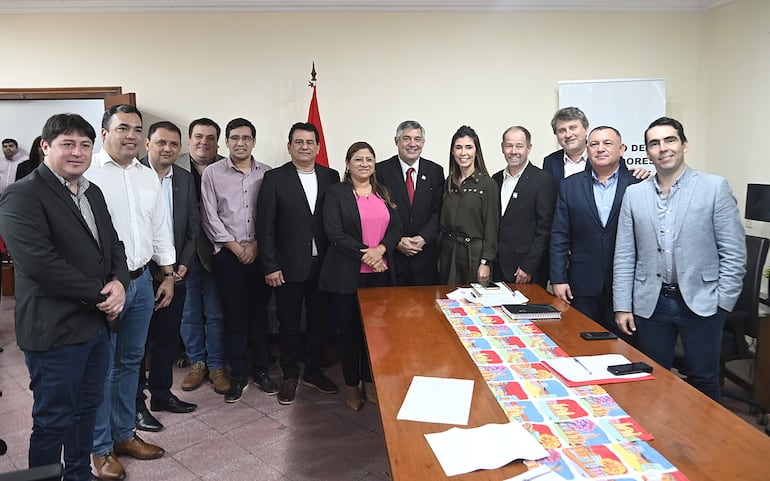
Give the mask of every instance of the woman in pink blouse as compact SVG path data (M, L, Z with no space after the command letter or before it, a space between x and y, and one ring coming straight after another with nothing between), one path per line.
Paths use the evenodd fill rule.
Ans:
M374 175L375 167L375 152L367 142L356 142L349 147L346 156L346 170L343 182L327 189L323 210L324 225L330 244L322 264L318 289L332 293L332 301L336 308L341 330L340 357L346 386L345 393L346 404L356 411L360 409L365 399L376 404L376 394L372 381L356 293L358 287L382 287L394 284L391 252L394 251L400 237L400 229L388 191L384 186L378 184ZM363 382L363 392L359 386Z

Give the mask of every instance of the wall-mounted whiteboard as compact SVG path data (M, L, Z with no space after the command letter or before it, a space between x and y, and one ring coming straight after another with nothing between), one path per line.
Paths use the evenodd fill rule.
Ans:
M624 156L628 166L641 166L654 171L654 167L647 157L644 140L644 131L652 121L666 114L666 98L665 79L617 79L611 80L559 81L559 102L560 108L571 106L579 107L588 117L591 128L602 125L608 125L620 130L623 142L628 147Z
M0 138L13 138L17 140L20 148L28 152L35 137L41 134L42 128L48 118L54 114L63 113L76 113L84 117L93 126L96 133L94 152L100 150L102 145L100 133L101 121L104 111L104 98L92 99L33 100L3 100L0 104Z

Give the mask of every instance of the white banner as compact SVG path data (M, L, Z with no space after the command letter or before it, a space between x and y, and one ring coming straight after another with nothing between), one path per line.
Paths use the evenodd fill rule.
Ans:
M629 167L642 166L654 172L655 168L647 158L644 140L644 131L652 121L666 114L666 102L665 79L616 79L612 80L559 81L559 102L560 108L571 106L579 107L587 115L591 128L603 125L612 126L620 131L623 142L628 147L624 156Z

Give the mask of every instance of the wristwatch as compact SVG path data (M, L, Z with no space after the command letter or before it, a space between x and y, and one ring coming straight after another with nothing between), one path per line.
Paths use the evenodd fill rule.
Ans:
M486 259L482 259L484 258L480 259L480 264L483 265L488 265L489 263L490 262Z

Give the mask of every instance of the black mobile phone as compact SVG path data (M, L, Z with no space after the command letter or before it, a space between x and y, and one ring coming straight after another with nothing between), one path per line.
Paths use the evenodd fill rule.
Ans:
M617 339L618 337L617 335L611 332L607 331L601 331L597 332L581 332L580 335L583 339L591 341L596 340L604 340Z
M639 373L650 373L653 371L653 367L643 362L636 362L632 363L608 366L607 370L614 375L623 375Z

